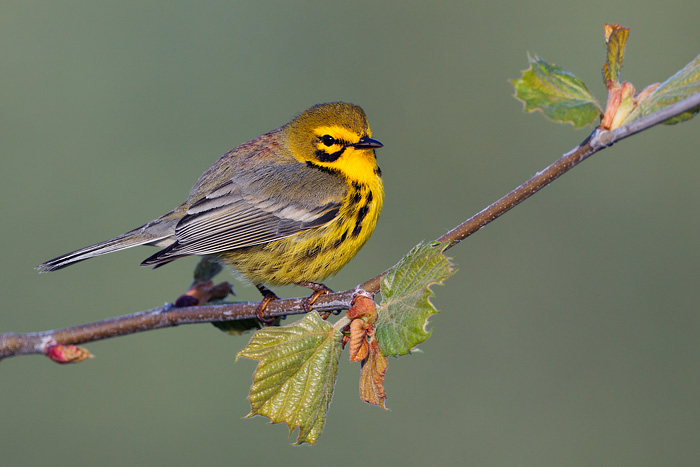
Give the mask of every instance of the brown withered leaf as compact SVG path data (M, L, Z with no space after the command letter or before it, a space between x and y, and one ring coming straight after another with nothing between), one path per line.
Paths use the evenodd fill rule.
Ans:
M359 295L354 298L351 306L345 315L350 319L354 319L365 316L369 316L376 315L377 311L377 307L375 302L370 298L363 295ZM368 322L373 322L373 320L368 320Z
M382 353L376 340L372 338L369 344L369 353L366 360L362 364L362 368L360 380L360 396L363 401L386 409L385 403L386 395L383 385L386 371L388 367L388 360Z
M351 321L350 326L349 350L350 354L350 361L355 362L362 361L366 359L368 355L368 348L367 335L368 325L363 320L358 318Z
M207 281L192 285L189 290L182 295L175 301L175 306L178 307L204 305L213 299L223 299L234 290L229 282L223 282L216 285L211 281Z

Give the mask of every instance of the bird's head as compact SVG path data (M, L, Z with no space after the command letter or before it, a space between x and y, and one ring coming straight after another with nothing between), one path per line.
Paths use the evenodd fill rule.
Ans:
M357 105L340 102L335 102L316 105L306 110L284 127L292 151L297 159L308 164L338 172L348 178L361 182L368 177L375 177L379 174L374 149L382 147L382 143L372 138L372 133L363 110Z

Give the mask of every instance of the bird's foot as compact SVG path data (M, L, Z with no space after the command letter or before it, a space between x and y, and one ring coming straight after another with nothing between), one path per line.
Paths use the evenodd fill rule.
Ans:
M257 318L267 326L270 326L276 322L278 318L272 317L265 317L265 311L269 303L274 300L278 300L279 298L276 294L266 287L262 285L256 285L256 287L260 292L263 296L263 300L259 303L256 310L256 314Z
M308 288L314 291L304 302L303 305L304 310L308 313L312 310L312 306L317 300L320 296L334 292L332 290L323 284L319 283L309 282L298 282L297 285ZM331 312L324 312L321 316L323 320L327 319L330 316Z

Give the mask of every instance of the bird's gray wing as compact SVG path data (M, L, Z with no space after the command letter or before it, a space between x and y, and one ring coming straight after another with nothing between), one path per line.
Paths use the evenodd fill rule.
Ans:
M347 185L342 177L335 173L294 161L283 165L261 166L238 174L203 197L191 204L175 229L176 242L146 260L142 264L162 264L182 256L211 254L278 240L327 223L335 219L347 192Z

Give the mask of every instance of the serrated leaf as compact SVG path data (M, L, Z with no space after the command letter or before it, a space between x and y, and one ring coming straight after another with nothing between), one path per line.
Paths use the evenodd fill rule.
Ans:
M408 354L414 347L427 339L431 332L426 330L428 317L438 312L430 302L430 297L434 295L430 289L431 285L440 284L454 272L449 259L443 253L445 246L433 243L421 243L414 248L381 279L381 290L382 299L375 324L375 335L384 356L396 356Z
M550 64L536 56L534 57L527 56L531 67L524 71L520 79L511 81L515 89L515 97L523 102L525 111L530 112L538 110L553 121L563 123L571 123L576 129L592 123L601 115L602 111L596 99L592 96L583 82L571 73L556 65Z
M644 116L651 114L661 109L700 92L700 54L697 57L676 73L658 86L658 87L639 103L637 108L626 118L623 124L626 124ZM687 112L680 115L669 120L663 123L669 124L673 124L692 119L700 110L699 106Z
M249 397L251 412L248 416L262 415L269 418L272 423L286 423L291 431L299 427L297 443L316 443L323 429L333 392L341 349L342 334L334 329L331 324L321 319L317 313L308 313L304 319L287 326L261 329L254 334L250 342L237 356L258 360Z
M605 24L605 38L607 49L607 58L602 70L603 74L603 82L608 87L619 85L622 65L626 43L629 35L629 28L625 28L615 24Z

